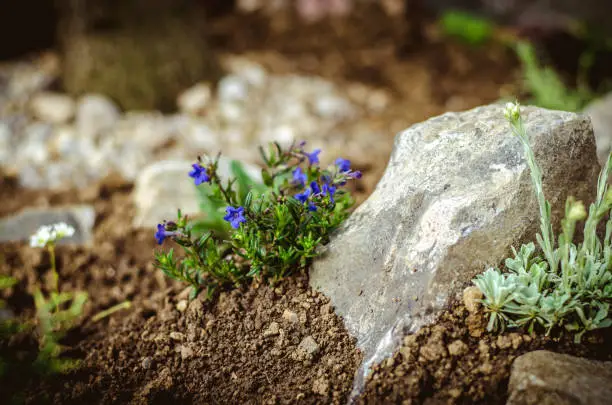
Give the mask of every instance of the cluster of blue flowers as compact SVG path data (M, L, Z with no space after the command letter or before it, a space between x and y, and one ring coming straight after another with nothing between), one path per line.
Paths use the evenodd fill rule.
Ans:
M322 176L320 179L321 185L316 181L310 182L309 187L305 188L302 192L295 195L294 197L303 204L307 204L310 211L316 211L317 207L313 201L319 198L328 197L331 203L334 203L334 196L337 189L337 185L341 186L346 184L346 178L352 178L356 179L361 178L362 174L358 171L352 171L350 167L350 160L339 158L334 162L337 168L337 172L335 178L328 176ZM293 172L293 183L299 187L304 187L307 180L307 175L303 171L301 167L297 167ZM318 163L318 154L321 150L317 149L311 154L306 154L310 164Z
M309 176L302 167L298 166L292 171L292 185L303 191L294 195L295 199L307 205L309 211L317 211L316 203L327 197L332 204L335 202L334 197L338 186L342 186L346 184L347 179L359 179L362 175L360 171L352 171L350 165L350 160L339 158L335 162L336 171L330 175L321 176L318 182L314 180L305 188ZM242 223L247 221L243 206L234 207L229 205L226 209L226 214L223 219L229 223L233 229L238 229ZM192 164L192 170L187 174L193 179L196 186L210 182L211 177L204 166L200 162ZM177 236L176 225L170 221L157 225L155 236L157 243L161 245L166 238ZM318 165L321 149L316 149L309 153L303 151L304 141L300 145L301 161L308 160L308 166Z
M295 271L304 271L319 253L318 246L329 243L331 234L347 217L354 202L349 191L343 188L348 180L361 178L361 172L351 170L351 161L342 158L336 159L335 164L321 169L319 158L321 150L305 151L303 142L285 149L277 143L270 144L267 153L262 146L260 152L265 165L262 169L262 183L256 182L235 162L230 163L233 177L223 181L218 175L218 159L203 162L199 158L188 174L198 188L198 194L204 215L202 220L190 221L179 210L177 222L165 222L158 225L155 234L156 242L161 245L166 238L170 238L183 249L184 257L176 258L173 251L156 253L156 265L170 278L188 283L193 287L192 294L205 290L209 298L217 288L235 287L254 279L269 280L274 283Z

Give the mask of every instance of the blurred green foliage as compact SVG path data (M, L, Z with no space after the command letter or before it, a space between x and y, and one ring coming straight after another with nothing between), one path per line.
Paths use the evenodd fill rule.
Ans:
M446 36L454 38L473 46L481 45L489 41L493 35L494 25L490 20L467 12L452 10L443 13L439 20L439 24Z
M572 111L578 111L584 108L589 102L595 98L595 94L591 91L586 83L586 78L588 67L592 64L592 60L586 52L581 61L582 73L579 78L576 89L572 89L565 85L558 73L551 66L544 66L540 64L533 45L524 41L518 41L515 45L516 53L522 65L524 84L524 89L528 91L533 99L529 102L540 107L557 110Z

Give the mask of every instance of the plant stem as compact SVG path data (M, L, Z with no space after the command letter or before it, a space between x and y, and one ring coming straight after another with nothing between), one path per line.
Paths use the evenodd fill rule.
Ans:
M539 207L541 223L542 241L542 247L548 263L550 267L551 272L556 273L558 264L554 254L554 235L550 215L550 209L543 192L542 179L542 173L537 163L532 149L529 144L528 136L523 125L522 119L520 116L519 119L510 123L513 131L519 138L523 145L526 158L530 171L533 186L534 186Z
M48 245L48 249L50 256L51 267L52 277L52 290L55 294L59 292L59 276L56 268L55 245L52 243Z
M115 305L110 308L107 309L100 312L94 316L93 316L91 321L96 322L106 317L107 317L116 312L123 309L128 309L132 306L130 301L125 301L123 302Z

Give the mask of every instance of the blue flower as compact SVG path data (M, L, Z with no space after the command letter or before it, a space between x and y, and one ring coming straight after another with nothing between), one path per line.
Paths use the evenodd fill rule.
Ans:
M324 183L322 187L322 195L329 195L329 197L332 203L334 202L334 198L333 197L336 191L336 187L329 183Z
M205 182L209 182L210 178L207 174L206 169L198 163L194 163L192 166L193 168L194 169L189 172L189 176L193 178L196 186L197 186Z
M295 198L302 203L305 203L310 195L311 191L309 188L307 188L301 193L295 195Z
M309 162L311 165L319 162L318 154L319 155L321 151L321 149L315 149L313 152L309 153L304 153L307 158L308 158Z
M317 209L316 205L312 202L309 202L308 206L308 210L312 212L317 210Z
M300 186L304 186L304 185L307 180L307 176L300 167L297 167L293 172L293 181L295 184L299 184Z
M313 195L317 195L321 193L321 190L319 186L316 182L317 181L312 181L310 185L310 188L313 194Z
M239 228L240 224L246 222L246 218L244 216L244 207L241 206L237 208L230 206L226 207L226 216L224 216L224 220L230 222L232 228L237 229Z
M339 172L343 173L345 172L349 172L350 170L350 160L344 159L340 157L335 160L335 164L338 166Z
M175 234L175 232L167 231L164 224L158 224L157 226L157 230L155 234L155 238L158 244L161 245L167 237L176 235Z
M362 173L359 171L354 171L349 173L349 177L356 179L360 179L362 177Z

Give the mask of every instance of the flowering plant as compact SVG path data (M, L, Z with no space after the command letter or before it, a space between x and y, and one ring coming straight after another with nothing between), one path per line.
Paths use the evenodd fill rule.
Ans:
M349 193L343 188L350 179L361 178L361 172L350 169L350 161L340 158L330 168L322 169L319 164L320 148L310 152L304 151L305 143L295 144L285 150L278 143L272 143L267 150L259 148L266 167L262 169L263 186L255 186L239 178L232 178L224 185L217 173L218 159L198 159L189 175L197 186L205 188L211 201L222 202L225 206L224 220L228 226L226 232L220 232L210 229L202 234L194 235L194 225L179 211L177 221L160 223L154 236L160 245L169 237L182 247L185 253L184 258L176 259L173 249L156 253L156 264L167 276L190 284L193 288L193 295L206 288L209 297L217 287L235 286L252 279L267 279L274 283L295 270L304 269L317 254L316 249L319 245L328 243L330 234L347 216L353 201Z
M531 332L536 325L540 325L548 333L555 327L562 327L575 333L575 341L579 342L583 334L591 330L612 326L609 310L612 297L612 219L609 215L612 208L612 190L608 190L607 181L612 164L612 153L599 176L596 199L590 206L588 214L582 202L568 197L565 208L565 217L561 222L561 233L556 241L553 230L550 204L545 198L542 186L542 174L530 145L522 120L518 104L509 103L505 110L505 117L510 123L513 133L520 139L524 149L540 211L540 233L536 235L538 251L534 243L525 244L517 251L513 248L514 258L506 258L505 265L508 272L503 274L498 268L492 268L472 280L484 295L483 304L489 316L488 331L503 329L507 327L527 327ZM585 219L583 243L575 244L573 240L576 224ZM608 215L604 240L600 240L597 233L597 224Z
M46 248L50 256L51 272L51 285L47 288L48 293L44 294L41 286L35 286L32 296L36 309L36 318L23 322L10 318L0 317L0 340L20 332L35 332L39 345L39 349L36 359L32 365L36 371L42 374L51 374L59 372L66 372L79 366L79 361L62 357L63 347L60 342L67 332L77 324L81 318L88 295L83 291L59 291L59 278L56 265L55 246L61 239L73 237L75 229L64 222L55 224L42 226L30 237L30 246L37 248ZM91 320L95 322L121 309L129 308L131 302L125 301L95 315ZM0 289L11 287L16 284L17 280L11 277L0 275ZM9 364L0 358L0 378ZM0 310L4 306L4 302L0 299Z

